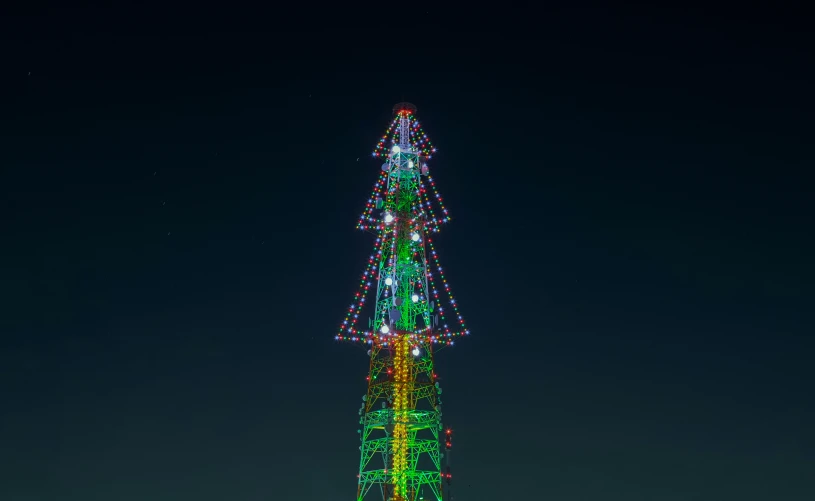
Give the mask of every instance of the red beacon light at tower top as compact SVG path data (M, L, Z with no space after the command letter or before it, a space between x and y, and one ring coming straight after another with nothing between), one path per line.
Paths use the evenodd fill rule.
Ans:
M393 109L394 115L399 115L405 113L412 115L416 113L417 109L415 105L411 103L407 102L400 102L395 105Z

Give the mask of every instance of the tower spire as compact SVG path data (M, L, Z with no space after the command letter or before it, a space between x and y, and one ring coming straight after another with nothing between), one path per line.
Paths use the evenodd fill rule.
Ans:
M410 118L416 111L415 105L407 102L403 102L397 104L393 109L399 120L399 147L404 151L408 151L410 147Z

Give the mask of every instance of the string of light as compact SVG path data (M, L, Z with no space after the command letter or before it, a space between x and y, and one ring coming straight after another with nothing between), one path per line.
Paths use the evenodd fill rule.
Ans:
M438 191L432 176L428 175L427 178L429 182L435 198L441 210L443 216L441 221L444 223L449 222L451 218L450 218L448 209L444 206L443 199Z
M420 122L410 112L403 110L398 113L384 134L378 142L372 154L373 157L387 157L389 153L388 142L389 138L394 143L398 143L400 139L400 118L407 116L410 125L408 142L428 159L437 151L421 126Z
M379 226L379 222L373 216L373 212L376 207L376 203L377 199L381 198L382 191L387 184L387 173L381 172L373 188L372 193L367 202L362 214L360 216L356 228L362 230L370 230L375 229Z
M382 339L385 345L393 333L383 333L376 330L360 330L355 327L371 286L370 278L380 279L381 269L378 270L377 262L381 262L384 249L389 248L385 261L392 268L395 257L397 236L395 226L379 223L372 216L375 203L376 198L381 195L387 183L387 177L381 175L374 188L374 193L366 207L368 221L378 223L367 226L379 230L379 237L376 242L374 252L369 261L360 283L360 291L355 295L356 303L352 304L336 338L337 340L369 343L375 338ZM409 337L419 342L452 345L453 338L470 334L459 310L438 258L432 239L425 236L436 273L428 270L427 275L431 288L429 292L435 301L441 321L442 332L434 334L434 329L428 326ZM430 216L429 222L435 225L437 231L438 224L449 221L449 216L440 219L435 216L427 188L422 184L418 189L421 198L414 204L411 211L414 216L413 223L418 225L414 229L418 235L421 230L419 220L426 219L425 207ZM442 294L443 290L446 301L453 310L459 329L455 331L450 328L445 309L441 304ZM448 213L432 179L429 179L436 199L444 214ZM388 203L392 203L398 188L398 183L393 183L387 193ZM382 322L386 322L387 312L376 312L382 315ZM387 221L387 213L383 215L388 224L394 220ZM437 283L435 277L437 273L441 282ZM418 254L418 248L413 254ZM387 289L383 292L388 295Z
M387 156L388 146L387 148L386 142L388 139L394 137L398 129L400 121L400 115L397 114L385 133L380 139L377 144L372 155L375 157L382 156L384 157Z
M442 287L447 294L448 303L453 308L460 331L456 332L451 331L449 327L446 323L446 317L442 307L438 308L443 321L445 322L444 326L444 335L447 337L457 337L463 335L469 335L469 329L467 329L466 324L460 312L456 301L452 294L450 286L444 274L438 258L438 255L433 244L432 239L428 237L427 241L430 248L430 253L442 283ZM434 292L434 296L438 301L438 290L432 273L427 273L433 285Z
M360 333L355 327L362 309L365 304L366 299L372 284L371 280L378 267L378 263L382 254L382 246L385 241L381 237L376 240L373 254L369 256L366 268L361 277L359 287L357 292L354 296L354 302L349 307L345 318L341 324L339 329L339 333L334 337L338 340L357 341L365 340L360 338Z
M439 233L441 225L449 222L450 218L449 216L442 218L437 217L435 212L426 187L425 186L423 181L420 185L420 191L421 205L426 208L429 215L427 220L429 228L433 233ZM446 210L442 204L438 201L442 213L446 213Z

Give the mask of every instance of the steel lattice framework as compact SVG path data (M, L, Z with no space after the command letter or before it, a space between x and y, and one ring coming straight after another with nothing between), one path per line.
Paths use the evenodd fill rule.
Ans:
M370 361L367 392L359 412L360 455L357 500L416 501L423 499L450 499L450 455L452 432L442 426L441 389L434 371L434 353L439 347L452 345L456 337L469 334L442 271L431 237L450 218L425 163L435 150L414 116L416 107L409 103L399 103L394 109L394 120L372 155L385 160L380 177L357 226L376 235L375 247L361 280L359 290L336 339L367 344ZM356 322L363 314L368 292L375 289L376 293L367 329L359 329ZM446 315L452 308L458 328L448 326Z

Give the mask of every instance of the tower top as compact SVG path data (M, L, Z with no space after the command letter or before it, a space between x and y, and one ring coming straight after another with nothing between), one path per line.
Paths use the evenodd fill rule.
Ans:
M407 102L400 102L395 105L393 109L393 114L397 114L403 111L406 111L412 114L418 110L414 104Z
M389 127L380 138L372 154L373 157L388 158L392 145L397 145L404 151L411 150L430 160L436 151L427 135L422 128L420 123L416 117L416 106L408 102L399 102L393 108L394 117Z

